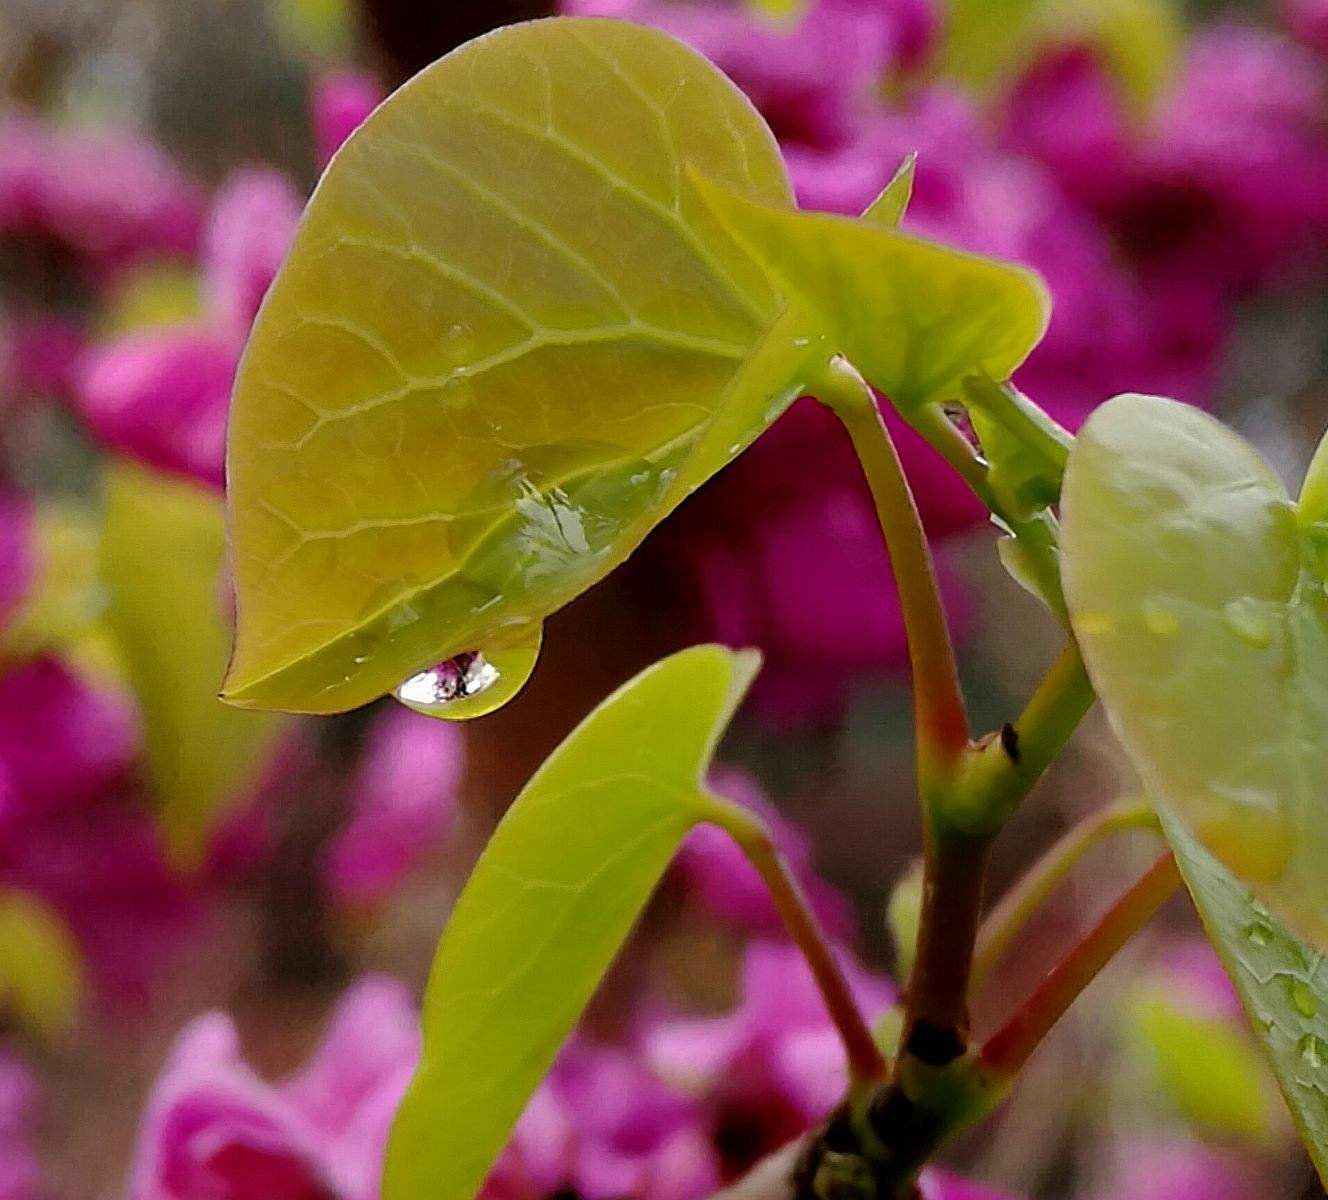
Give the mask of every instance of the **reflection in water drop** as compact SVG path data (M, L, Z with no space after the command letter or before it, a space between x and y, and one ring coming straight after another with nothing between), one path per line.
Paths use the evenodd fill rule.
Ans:
M1298 1052L1307 1065L1315 1069L1321 1069L1328 1064L1328 1043L1322 1038L1313 1034L1307 1034L1300 1039L1298 1046Z
M457 655L413 676L398 687L394 693L397 699L413 707L431 708L439 707L476 696L492 687L500 679L500 673L478 650Z
M1263 607L1257 602L1249 598L1231 600L1225 607L1224 614L1227 625L1240 640L1253 648L1262 649L1269 647L1273 640L1273 625Z

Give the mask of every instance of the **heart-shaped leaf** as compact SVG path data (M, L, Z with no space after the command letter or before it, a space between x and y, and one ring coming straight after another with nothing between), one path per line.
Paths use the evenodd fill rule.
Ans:
M460 896L438 949L425 1002L423 1058L396 1118L387 1157L384 1200L467 1200L477 1191L532 1091L549 1066L688 830L704 819L724 821L722 805L705 794L702 782L716 743L756 671L757 656L703 645L674 655L637 676L595 710L546 761L504 817Z
M1135 395L1114 398L1090 416L1070 452L1062 493L1062 577L1071 619L1090 676L1130 757L1160 808L1176 814L1211 852L1292 928L1318 946L1328 945L1328 601L1308 535L1281 482L1253 448L1208 415L1169 400Z
M979 373L1001 382L1008 378L1041 339L1049 319L1050 297L1038 276L1026 269L940 245L893 230L874 217L856 220L827 214L789 211L736 192L697 172L692 182L725 226L789 293L816 311L835 350L842 353L905 414L930 403L956 400L964 377ZM898 196L881 204L888 216Z
M1322 1181L1328 1186L1328 960L1294 936L1173 818L1163 816L1163 826L1206 929L1238 991L1254 1031L1268 1055L1276 1077Z
M111 465L106 479L106 512L102 548L102 573L111 598L107 621L116 636L143 716L149 771L166 844L178 862L195 867L219 818L228 808L249 798L287 722L270 714L238 712L218 701L215 684L225 666L230 642L224 575L225 535L222 503L212 492L124 461Z
M511 695L533 667L541 620L619 564L666 513L747 445L799 393L802 380L829 357L686 184L688 169L776 210L793 202L775 139L747 100L702 57L660 32L609 20L556 19L512 26L471 43L428 68L385 102L339 152L317 190L247 346L236 389L228 453L239 627L225 698L241 705L325 712L354 707L410 680L412 693L428 692L428 670L441 661L483 650L488 702L462 705L441 715L476 715Z

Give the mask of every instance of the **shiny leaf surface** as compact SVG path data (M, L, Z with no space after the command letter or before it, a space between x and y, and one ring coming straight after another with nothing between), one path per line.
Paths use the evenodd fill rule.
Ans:
M1062 493L1062 580L1073 626L1094 684L1137 770L1162 811L1175 813L1207 848L1292 928L1318 946L1328 946L1328 637L1328 599L1296 510L1280 481L1252 447L1204 413L1158 397L1122 396L1107 402L1088 419L1071 450Z
M697 176L693 183L729 230L787 291L817 313L832 344L903 411L958 398L961 379L978 372L997 380L1006 380L1039 341L1047 324L1051 301L1039 277L1023 268L959 251L891 230L872 220L855 220L819 213L792 212L754 201Z
M1204 924L1240 995L1255 1034L1267 1054L1285 1099L1322 1181L1328 1185L1328 964L1322 954L1294 936L1225 868L1195 840L1180 821L1164 816L1163 826Z
M537 642L541 620L618 565L670 509L741 450L798 395L801 380L827 357L685 182L688 169L776 210L793 202L774 138L746 99L704 59L660 32L608 20L554 19L509 27L467 45L422 72L380 107L342 149L319 186L251 338L237 381L229 453L239 633L225 698L243 705L328 713L362 704L460 654L519 658ZM506 699L523 680L510 671L480 709Z
M398 1114L388 1150L384 1200L467 1200L476 1192L538 1081L545 1073L688 830L703 819L722 819L722 808L703 793L702 782L715 744L756 671L756 656L703 645L668 658L633 679L592 713L541 767L504 817L458 901L440 944L425 1001L423 1059Z

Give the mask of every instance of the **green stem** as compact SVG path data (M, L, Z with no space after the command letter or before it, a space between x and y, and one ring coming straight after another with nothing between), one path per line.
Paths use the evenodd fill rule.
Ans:
M925 802L952 776L968 747L968 725L951 642L931 556L912 493L870 388L849 363L837 358L812 390L842 421L851 439L868 483L890 556L906 628L913 677L919 777Z
M973 993L980 989L1033 915L1065 879L1089 849L1116 832L1134 829L1158 829L1158 819L1150 806L1134 801L1127 801L1101 808L1071 829L1044 854L1027 873L995 906L979 930L970 985Z
M1095 695L1074 642L1066 645L1016 721L1007 725L969 755L961 777L946 799L945 816L957 827L973 832L998 830L1061 751L1095 701Z
M887 1064L852 995L847 979L801 888L778 851L766 825L750 813L718 797L711 797L717 811L713 819L734 837L768 889L787 932L803 954L845 1049L851 1082L858 1089L881 1083L888 1073Z
M1012 1080L1051 1029L1094 978L1173 893L1181 879L1172 854L1167 852L1127 891L1079 941L1067 956L1051 971L1026 1002L983 1047L979 1059L982 1073L996 1085Z

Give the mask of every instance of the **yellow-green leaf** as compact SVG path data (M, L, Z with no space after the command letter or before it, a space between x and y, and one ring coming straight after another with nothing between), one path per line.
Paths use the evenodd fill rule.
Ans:
M739 194L778 208L793 203L775 140L747 100L703 58L660 32L609 20L555 19L509 27L471 43L423 71L379 108L340 151L317 190L247 346L236 389L228 454L239 627L225 698L242 705L327 713L370 701L444 660L474 651L513 661L488 704L454 712L473 716L522 684L544 618L618 565L670 509L741 450L798 395L801 381L828 358L685 182L692 168Z
M1109 401L1090 416L1071 448L1062 491L1062 579L1070 616L1088 671L1127 751L1159 808L1176 815L1208 849L1293 929L1319 947L1328 947L1328 601L1294 505L1276 475L1251 446L1207 414L1159 397L1123 396Z
M1164 815L1163 826L1209 935L1237 989L1257 1039L1269 1058L1275 1075L1321 1180L1328 1186L1328 959L1294 936L1191 836L1182 823Z
M220 498L197 486L126 462L115 462L107 471L102 570L111 598L108 617L143 716L149 770L166 843L182 863L193 865L222 813L249 796L286 724L271 714L241 712L221 703L215 694L229 653L230 627L226 615L224 512Z
M900 225L912 196L916 171L917 155L914 151L906 156L887 185L863 214L863 221L892 229Z
M10 1010L24 1025L48 1036L63 1033L74 1023L86 990L81 954L65 921L41 901L27 893L7 890L0 892L0 994Z
M757 656L703 645L670 657L633 679L592 713L541 767L504 817L460 897L438 949L425 1001L423 1058L396 1118L387 1156L384 1200L468 1200L477 1191L532 1091L551 1063L688 830L701 820L722 818L722 807L705 794L702 782L716 743L756 670Z
M696 175L693 182L722 222L792 297L798 297L819 315L830 342L905 413L929 403L957 399L962 378L977 372L1003 382L1019 366L1044 334L1051 302L1040 278L1024 268L945 247L886 228L874 221L786 210L758 202Z

